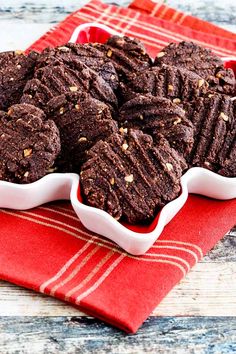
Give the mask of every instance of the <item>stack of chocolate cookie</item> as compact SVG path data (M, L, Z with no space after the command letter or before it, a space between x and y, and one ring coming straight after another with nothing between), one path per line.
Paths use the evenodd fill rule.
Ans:
M105 44L91 43L82 45L69 43L55 48L46 48L42 53L0 52L0 179L16 183L27 183L35 181L50 172L72 172L79 173L81 177L81 187L85 202L90 205L104 210L118 220L123 219L131 223L146 222L154 217L158 209L178 196L180 192L180 179L185 170L193 166L201 166L226 176L236 176L236 127L235 104L232 98L235 94L235 78L232 69L225 69L222 61L209 50L190 42L172 43L161 50L153 61L139 40L126 37L112 36Z
M232 177L236 176L235 161L235 131L236 127L235 102L233 98L236 94L234 72L230 69L226 69L221 59L215 55L208 49L203 48L192 42L182 42L177 44L171 43L157 54L152 67L138 75L133 75L129 82L120 84L121 98L123 104L119 109L119 122L125 127L140 127L145 132L152 135L154 139L161 134L165 136L172 147L184 156L189 168L195 166L204 167L223 175ZM177 120L173 115L178 116Z

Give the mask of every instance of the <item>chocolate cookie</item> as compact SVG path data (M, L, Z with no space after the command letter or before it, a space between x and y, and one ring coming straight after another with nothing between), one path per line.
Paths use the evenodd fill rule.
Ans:
M185 118L185 111L179 106L174 103L170 100L165 98L148 95L137 95L135 98L125 103L120 109L118 119L121 124L125 127L130 127L143 130L145 132L153 136L154 140L163 135L168 141L172 147L185 156L192 150L194 130L193 126L189 120Z
M221 148L219 152L218 159L220 166L219 170L216 172L224 176L231 177L236 177L236 101L233 102L230 100L227 107L224 103L225 108L225 112L227 109L228 116L223 112L220 113L221 120L223 118L225 122L228 122L227 130L224 141Z
M48 65L65 64L70 67L71 61L73 66L73 60L78 60L99 74L110 86L115 91L118 87L119 82L117 74L113 64L105 54L98 50L94 47L88 44L78 44L68 43L64 45L54 48L46 48L41 54L37 62L37 68L43 67Z
M57 160L56 165L63 171L70 172L68 171L78 172L81 165L86 159L86 151L94 145L98 140L107 138L111 134L118 131L117 123L112 119L109 108L103 103L93 98L89 95L83 92L78 92L74 93L69 93L56 97L49 101L48 106L48 116L53 119L59 129L60 133L62 149L60 154Z
M233 159L232 156L229 156L226 161L225 159L224 166L220 168L217 172L217 173L222 175L226 177L236 177L236 169L235 152L236 148L234 145L234 153L232 154L234 157Z
M108 104L114 108L117 106L117 99L112 89L100 76L85 65L79 61L74 60L74 61L70 63L70 67L64 64L46 66L35 71L34 78L27 83L24 90L24 94L21 100L22 103L28 103L33 104L40 108L45 110L48 102L52 98L67 92L76 92L77 90L81 90L91 94L92 97L99 99L99 100Z
M104 44L91 44L96 48L106 54L106 55L112 62L121 80L126 82L132 74L138 74L151 67L152 61L150 57L146 52L144 45L137 39L132 39L126 36L122 37L118 36L113 36Z
M231 128L228 132L225 140L224 143L223 151L221 152L219 157L220 163L221 166L217 172L222 175L228 177L236 177L236 116L234 112L234 122L235 123L231 124Z
M33 76L33 72L37 55L37 54L33 52L27 55L20 51L12 51L10 52L4 52L0 53L0 110L5 110L12 105L19 102L21 96L25 85L27 81Z
M0 111L0 157L0 179L11 182L20 183L25 183L34 182L49 172L60 150L60 141L59 132L55 124L52 120L45 120L45 115L41 110L31 105L23 104L19 104L11 106L7 113Z
M131 223L135 223L148 221L154 217L158 208L177 197L180 191L180 179L182 172L182 167L185 163L175 151L171 149L168 143L165 139L161 139L156 147L153 146L153 141L151 137L137 130L127 130L123 129L121 134L112 134L106 142L101 140L90 149L88 153L88 161L82 166L81 175L80 173L82 190L85 200L90 206L96 207L106 211L111 215L118 220L122 218Z
M216 172L218 172L225 164L230 154L231 148L235 138L236 127L235 122L236 124L234 109L234 105L230 97L224 95L214 94L207 97L198 98L195 102L185 105L188 117L190 118L195 128L194 145L189 158L189 165L205 167Z
M230 95L233 95L235 91L235 77L233 71L230 69L225 69L224 66L223 61L217 56L209 49L204 48L200 46L195 43L183 41L179 43L171 43L165 47L158 53L153 66L159 66L166 64L181 67L194 72L200 76L208 82L212 90L216 91Z
M164 64L160 67L155 67L145 71L132 79L126 84L121 84L121 88L123 101L127 101L135 97L136 93L144 94L144 95L149 93L154 96L165 97L171 99L176 103L180 103L182 101L194 100L195 98L205 94L208 90L208 83L198 75L193 72L180 67L176 67Z
M159 142L160 138L164 138L169 141L170 146L187 159L193 147L194 141L194 129L193 125L190 120L184 117L180 118L173 117L171 118L164 118L161 120L156 122L155 127L148 129L143 129L148 133L153 136L154 142Z

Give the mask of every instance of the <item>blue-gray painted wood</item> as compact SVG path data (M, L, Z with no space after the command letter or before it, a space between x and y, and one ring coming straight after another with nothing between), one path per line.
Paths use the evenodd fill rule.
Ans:
M236 0L223 0L225 1L217 0L183 0L185 1L177 0L167 0L166 2L172 6L180 10L192 15L214 23L229 30L236 32L236 25L235 27L236 19Z
M232 353L236 352L236 318L198 317L189 317L163 318L153 317L147 320L137 334L133 335L128 335L97 320L86 317L81 318L77 317L49 317L45 318L37 317L34 318L30 317L2 317L0 323L0 353L70 353L85 354L92 353L101 354L114 353L125 354L144 353L154 354L163 353L172 354L176 353L219 354Z
M209 254L204 257L202 261L205 262L214 262L219 263L232 262L236 262L236 231L234 227L221 241L219 241Z
M59 0L49 0L51 1L43 0L33 0L29 1L25 0L0 0L0 21L8 21L13 18L16 21L42 23L55 23L62 20L66 15L89 2L89 0L77 0L73 1ZM235 0L187 0L183 1L179 0L167 0L166 3L170 6L177 8L182 11L212 22L229 30L236 32L236 4ZM133 1L130 0L102 0L106 3L112 3L116 5L126 6Z
M13 17L15 21L39 22L50 23L56 23L64 19L65 16L85 5L85 4L89 2L88 0L67 1L47 0L36 1L14 0L8 1L0 0L0 17L1 21L5 20L7 21ZM112 4L123 6L127 6L131 1L126 0L116 1L108 0L104 0L104 3Z

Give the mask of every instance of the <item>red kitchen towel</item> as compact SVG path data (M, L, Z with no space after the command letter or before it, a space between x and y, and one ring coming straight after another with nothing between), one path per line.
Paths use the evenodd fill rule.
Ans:
M229 39L236 40L236 34L219 27L213 24L182 12L170 7L162 1L142 0L135 0L128 6L131 8L158 18L172 22L201 32L228 38Z
M159 239L145 255L137 257L127 254L110 241L86 230L79 221L68 202L55 202L27 211L0 210L0 275L1 279L53 296L77 306L86 312L129 332L135 332L152 311L167 294L186 274L196 262L216 244L236 222L236 200L226 201L218 201L196 196L190 196L185 206L167 226ZM120 32L141 38L146 44L153 55L164 45L172 40L191 39L194 32L173 23L168 27L168 22L144 15L133 10L104 5L98 0L91 2L82 9L71 15L54 29L45 35L30 48L41 49L48 45L59 45L69 39L74 28L82 22L95 21L104 22ZM235 42L222 39L217 37L198 34L198 41L209 46L220 55L232 55Z

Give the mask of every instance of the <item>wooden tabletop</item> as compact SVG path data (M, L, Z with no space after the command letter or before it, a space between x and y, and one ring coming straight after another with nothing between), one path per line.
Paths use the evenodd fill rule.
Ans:
M80 312L72 307L55 299L21 288L5 282L0 282L0 353L107 353L205 353L236 353L236 228L228 233L225 237L201 262L196 265L182 282L177 286L170 293L155 310L136 335L128 335ZM0 29L1 33L0 50L19 49L25 48L47 30L55 23L63 19L65 15L78 8L88 1L44 0L32 0L28 2L21 0L0 1ZM236 0L217 0L193 1L168 0L169 4L236 32ZM129 1L115 1L120 4L128 4Z

